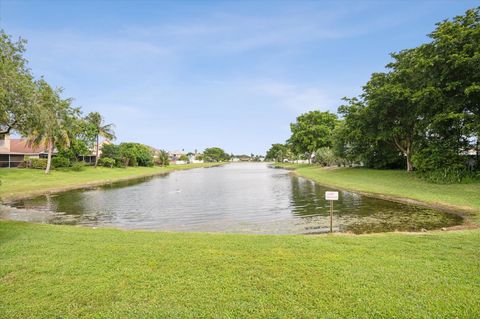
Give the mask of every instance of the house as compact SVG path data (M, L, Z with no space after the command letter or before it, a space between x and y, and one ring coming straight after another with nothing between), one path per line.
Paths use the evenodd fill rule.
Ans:
M48 154L46 145L36 147L27 145L27 139L23 138L13 138L8 134L2 134L0 137L0 167L17 167L23 162L25 157L36 158L47 158ZM54 150L54 154L58 151Z
M8 134L0 134L0 168L11 168L20 166L26 157L33 158L48 158L48 150L46 145L36 147L28 145L26 138L13 138ZM78 160L83 161L89 164L95 164L96 150L94 145L89 155L79 156ZM112 143L106 139L99 144L99 157L101 154L101 150L103 145ZM57 156L58 151L54 148L52 156Z

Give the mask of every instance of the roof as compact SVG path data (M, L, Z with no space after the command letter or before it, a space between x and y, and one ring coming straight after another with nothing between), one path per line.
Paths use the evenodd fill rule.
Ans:
M34 146L29 146L26 139L11 139L10 142L10 153L25 154L34 154L45 153L47 148L45 145L36 147Z

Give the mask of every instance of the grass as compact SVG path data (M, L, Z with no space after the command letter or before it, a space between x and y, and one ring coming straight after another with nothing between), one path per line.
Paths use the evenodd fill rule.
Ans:
M0 318L253 318L480 318L480 229L456 231L401 234L395 233L354 236L350 235L302 236L247 235L126 231L112 229L33 224L0 220ZM308 166L292 166L300 174L325 184L367 192L441 203L478 212L480 207L479 184L438 185L430 184L399 171L378 171L362 169L343 169L327 170ZM33 193L39 188L45 190L167 172L173 168L192 168L173 166L169 168L89 169L83 172L54 172L47 177L41 171L23 170L0 170L3 183L0 190L11 198L24 192Z
M480 182L464 184L436 184L430 183L416 177L411 173L399 170L380 170L361 168L349 168L327 169L318 166L297 164L279 164L278 166L293 169L300 175L311 179L319 183L339 188L364 192L380 195L386 195L396 197L412 199L427 203L470 211L471 213L471 220L475 222L480 222Z
M480 318L480 232L475 230L424 234L382 234L362 236L266 236L189 233L167 233L141 232L21 223L0 221L0 318L7 318L290 318Z
M174 170L179 170L220 165L217 163L202 163L198 164L172 165L165 167L135 167L121 168L87 167L83 170L78 172L62 170L53 170L49 174L45 174L43 170L27 169L0 169L0 199L6 201L17 198L31 196L49 192L81 187L92 186L111 182L161 174L170 172Z

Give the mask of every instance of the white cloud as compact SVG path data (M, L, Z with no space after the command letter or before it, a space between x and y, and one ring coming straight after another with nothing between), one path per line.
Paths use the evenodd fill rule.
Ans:
M294 84L271 81L260 83L252 88L253 91L260 95L267 96L275 100L276 103L282 107L295 112L301 112L314 109L327 110L334 110L339 102L339 98L331 96L324 90L320 88L314 87L295 85Z

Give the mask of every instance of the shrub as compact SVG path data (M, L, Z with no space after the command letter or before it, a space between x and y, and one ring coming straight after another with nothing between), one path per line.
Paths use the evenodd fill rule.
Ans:
M73 163L72 167L71 165L71 170L74 171L83 171L85 169L86 163L82 161L77 162Z
M331 166L335 164L337 160L337 159L332 149L331 149L327 147L321 147L323 148L319 148L315 154L315 161L320 164L324 166Z
M480 179L480 172L476 171L472 171L464 168L446 167L446 168L429 171L418 171L416 175L427 181L432 183L443 184L462 183L463 182L476 181Z
M155 164L161 166L168 166L169 164L169 156L167 151L163 150L159 150L157 153L157 157L155 159Z
M115 166L115 159L107 157L102 157L99 159L99 163L101 166L113 168L111 167Z
M37 169L46 169L47 165L47 159L39 158L30 158L29 157L27 166L30 168Z
M55 168L61 168L70 167L71 164L69 159L66 157L61 156L57 156L52 158L52 166Z

